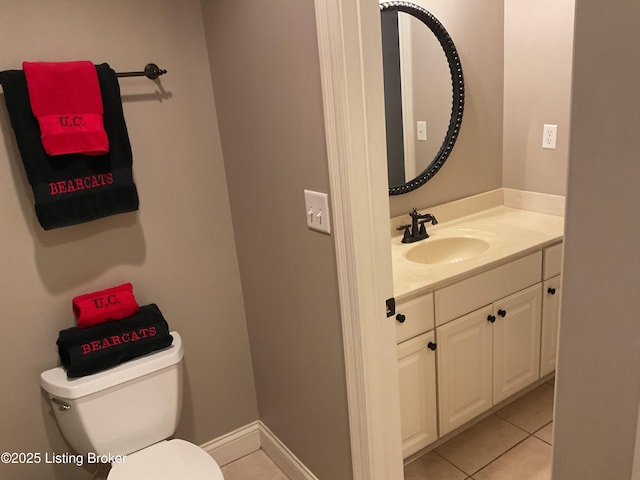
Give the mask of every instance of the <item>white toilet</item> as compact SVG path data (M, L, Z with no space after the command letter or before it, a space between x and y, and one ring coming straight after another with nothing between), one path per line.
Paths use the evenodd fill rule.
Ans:
M172 332L173 344L168 348L131 361L111 369L81 378L68 379L64 368L58 367L41 373L41 386L48 394L59 426L64 436L74 449L80 454L114 459L107 480L223 480L222 472L214 459L198 446L179 439L165 440L173 435L178 422L182 400L182 370L183 348L179 333Z

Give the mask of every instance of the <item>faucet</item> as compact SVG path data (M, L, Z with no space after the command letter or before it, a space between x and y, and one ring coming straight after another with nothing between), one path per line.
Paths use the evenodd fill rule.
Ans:
M402 243L413 243L428 238L429 236L426 230L425 223L430 221L432 225L436 225L438 222L435 216L431 214L420 214L415 207L409 214L412 220L410 224L402 225L396 228L399 230L403 230L404 232Z

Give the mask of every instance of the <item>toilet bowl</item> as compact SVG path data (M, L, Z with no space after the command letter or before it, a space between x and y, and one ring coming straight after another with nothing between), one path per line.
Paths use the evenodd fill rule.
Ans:
M138 480L142 479L167 480L223 480L222 472L215 461L203 450L197 446L183 440L175 439L164 441L125 457L122 462L114 462L107 478L109 480Z
M177 426L182 400L182 363L184 352L180 335L172 331L173 342L170 347L98 373L80 378L68 379L62 366L41 373L41 386L47 393L63 436L78 453L113 459L107 480L223 480L222 472L214 459L199 447L184 440L171 438Z

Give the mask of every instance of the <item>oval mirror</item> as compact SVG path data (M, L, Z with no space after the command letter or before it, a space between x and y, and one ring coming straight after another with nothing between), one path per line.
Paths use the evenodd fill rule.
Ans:
M444 27L431 13L419 6L409 2L395 1L380 4L382 32L388 175L390 195L403 194L418 188L432 178L443 165L451 152L459 133L464 107L464 85L461 63L453 41Z

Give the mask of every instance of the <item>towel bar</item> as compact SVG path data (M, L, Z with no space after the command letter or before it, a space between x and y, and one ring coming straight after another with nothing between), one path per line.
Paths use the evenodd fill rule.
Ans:
M157 79L160 76L167 73L166 69L160 69L156 64L150 63L145 66L144 71L132 72L117 72L116 75L118 77L128 77L145 76L150 79L153 80Z
M154 80L167 73L167 70L161 69L154 63L150 63L145 66L144 71L132 72L116 72L116 77L132 77L145 76L150 79Z

